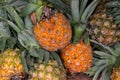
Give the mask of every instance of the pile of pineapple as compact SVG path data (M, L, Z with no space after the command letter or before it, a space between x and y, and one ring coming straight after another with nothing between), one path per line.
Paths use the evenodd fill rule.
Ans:
M120 12L120 0L1 0L0 3L0 80L120 80ZM83 78L76 74L84 74Z

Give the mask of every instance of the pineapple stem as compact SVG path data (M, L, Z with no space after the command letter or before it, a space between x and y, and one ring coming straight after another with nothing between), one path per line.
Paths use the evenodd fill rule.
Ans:
M76 44L79 40L81 37L81 36L83 33L85 29L82 27L80 26L82 25L77 25L79 26L75 26L74 29L74 34L72 35L74 35L73 39L73 43Z

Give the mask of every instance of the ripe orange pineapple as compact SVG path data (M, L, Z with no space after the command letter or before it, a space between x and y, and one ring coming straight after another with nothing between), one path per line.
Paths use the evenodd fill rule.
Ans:
M43 12L41 16L42 19L34 26L34 35L39 44L44 48L50 51L55 51L63 48L68 44L71 39L72 32L71 29L69 22L66 18L62 13L56 12L49 7L49 8L45 6L43 9ZM33 21L34 25L37 21L35 17L36 17L35 13L32 13L31 18L31 20Z
M65 66L68 70L69 71L72 73L79 72L83 72L87 70L91 65L92 61L92 52L90 44L85 45L83 42L84 41L80 41L78 44L74 45L75 44L70 44L62 51L61 56L63 60L63 62Z

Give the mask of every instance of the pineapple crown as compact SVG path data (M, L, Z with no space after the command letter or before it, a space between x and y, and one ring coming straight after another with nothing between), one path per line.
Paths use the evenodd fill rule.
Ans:
M99 75L100 77L100 79L103 80L110 80L110 77L109 77L111 74L112 68L118 68L116 67L120 66L120 61L119 63L120 59L119 56L120 58L120 43L119 42L112 46L111 47L103 45L103 44L97 42L92 40L92 41L94 45L95 46L96 46L95 50L92 52L94 53L93 64L89 71L87 73L92 76L93 75L94 75L93 78L93 80L98 80Z
M120 23L120 13L119 15L120 11L120 0L111 0L107 2L105 6L106 6L106 8L108 15L112 16L115 23L118 24ZM120 26L120 25L118 26L119 28Z
M6 24L6 22L0 20L0 43L1 41L0 50L1 51L3 52L6 48L13 48L16 42L16 38L13 38L12 33L11 35L10 29L8 24ZM2 7L2 4L0 4L0 15L1 13L0 17L8 18L6 17L8 17L7 14L6 10Z
M58 1L54 0L46 0L52 3L54 7L60 8L57 10L59 10L65 13L69 19L71 23L71 24L73 27L73 43L75 43L79 42L79 41L83 34L86 28L87 23L89 18L99 2L99 0L93 0L88 6L88 0L72 0L70 1L70 5L65 4L62 0L56 0Z

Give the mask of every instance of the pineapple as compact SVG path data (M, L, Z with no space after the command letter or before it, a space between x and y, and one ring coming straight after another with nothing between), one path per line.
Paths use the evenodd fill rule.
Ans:
M116 43L116 44L110 47L102 44L95 41L91 41L95 44L93 45L96 46L94 51L93 49L94 56L93 60L93 64L91 68L85 73L87 73L92 76L93 76L93 80L99 80L97 79L104 80L111 80L109 79L114 80L119 80L120 78L118 77L119 73L119 68L120 64L119 60L120 62L120 43ZM112 72L112 69L116 69L114 70Z
M80 41L78 44L74 45L75 44L70 44L64 49L63 50L61 54L61 58L63 59L63 62L68 71L72 73L80 72L84 72L91 66L92 60L92 52L90 44L85 45L83 42L84 41Z
M37 24L34 26L34 35L39 44L44 48L50 51L57 51L59 48L59 50L63 48L68 44L71 39L71 34L72 34L70 25L68 21L65 16L61 13L55 13L55 14L50 17L52 18L47 19L47 18L42 20Z
M89 27L88 25L89 32L91 36L91 38L106 45L110 45L114 44L114 43L119 41L120 39L120 32L119 23L120 19L118 18L119 14L118 14L120 9L119 6L120 1L116 0L113 1L114 0L108 1L110 0L101 0L101 1L96 9L94 13L90 18ZM116 1L117 1L118 4L116 4Z
M57 62L53 60L49 60L47 64L43 63L39 64L39 63L34 64L34 69L35 70L31 71L30 72L31 77L30 80L66 80L66 72L64 68L59 66Z
M111 76L111 80L120 80L120 65L117 69L113 69Z
M26 75L21 62L21 52L17 49L11 50L13 49L8 49L6 50L2 53L0 55L0 80L10 80L14 78L15 79L20 80L24 78L25 78Z
M71 12L72 10L71 14L69 13L71 16L72 14L71 18L72 16L71 24L73 27L73 33L74 31L73 35L72 40L73 38L73 42L72 42L63 49L60 55L62 60L63 60L63 65L64 63L65 67L67 70L68 71L73 74L74 73L81 72L85 72L90 68L92 61L92 50L90 44L89 39L88 37L83 39L83 37L87 36L87 35L83 33L86 33L85 28L86 30L86 24L83 23L87 23L87 21L90 15L94 10L96 6L99 1L100 0L95 0L90 4L87 6L87 1L79 2L79 0L72 0L71 5ZM86 6L86 8L82 9L80 9L84 6ZM83 3L86 4L86 5L83 5ZM90 13L87 11L90 10ZM89 16L87 15L88 13L89 15ZM84 42L85 40L86 42L86 43Z
M69 22L66 17L65 17L63 13L57 11L51 7L50 8L49 4L44 4L44 3L42 4L42 0L41 3L40 8L35 9L35 11L31 13L31 15L30 16L32 21L34 25L34 35L39 44L45 49L50 51L54 51L61 50L63 48L70 42L72 34L71 27Z

